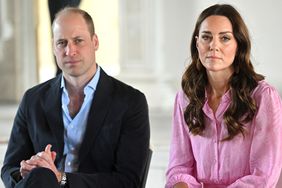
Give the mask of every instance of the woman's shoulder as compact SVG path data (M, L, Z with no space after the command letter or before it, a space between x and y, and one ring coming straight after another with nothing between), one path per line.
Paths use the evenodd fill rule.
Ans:
M179 104L184 108L188 105L188 102L189 100L187 96L184 92L183 90L180 90L176 93L175 102Z
M267 81L263 80L261 81L259 81L257 86L254 90L252 94L252 95L255 99L262 98L265 96L271 97L271 96L275 95L279 95L279 94L276 88L269 84Z

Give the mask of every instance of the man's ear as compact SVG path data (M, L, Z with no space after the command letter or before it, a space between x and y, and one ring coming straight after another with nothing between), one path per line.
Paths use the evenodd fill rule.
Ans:
M55 49L54 38L52 38L51 43L52 51L54 55L55 53Z
M94 45L95 51L98 50L99 46L99 42L98 37L95 33L92 37L92 41Z

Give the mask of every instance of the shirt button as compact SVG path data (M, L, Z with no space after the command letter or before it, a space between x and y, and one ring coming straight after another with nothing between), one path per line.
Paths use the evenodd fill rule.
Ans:
M69 166L71 166L71 162L70 161L66 164Z

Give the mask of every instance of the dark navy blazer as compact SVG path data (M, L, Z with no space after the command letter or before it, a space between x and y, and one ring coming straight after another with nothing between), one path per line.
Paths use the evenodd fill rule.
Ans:
M67 173L69 187L80 188L88 187L103 188L135 188L139 187L142 173L144 169L147 154L149 146L149 140L150 136L148 110L146 99L143 93L109 76L101 69L101 74L89 114L88 121L84 137L79 153L79 158L80 164L78 169L78 173ZM22 100L15 118L10 139L1 172L1 176L6 187L14 187L16 182L14 175L18 174L21 160L26 160L38 152L43 151L47 144L52 144L52 150L57 152L57 157L55 161L57 167L62 159L64 146L64 129L62 117L61 98L61 90L60 86L61 74L59 76L28 90L25 94Z

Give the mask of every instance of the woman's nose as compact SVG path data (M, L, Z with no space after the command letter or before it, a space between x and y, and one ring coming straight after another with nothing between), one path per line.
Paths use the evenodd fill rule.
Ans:
M220 44L218 40L214 38L213 38L210 43L210 50L212 51L213 50L218 51L219 50L219 46Z

